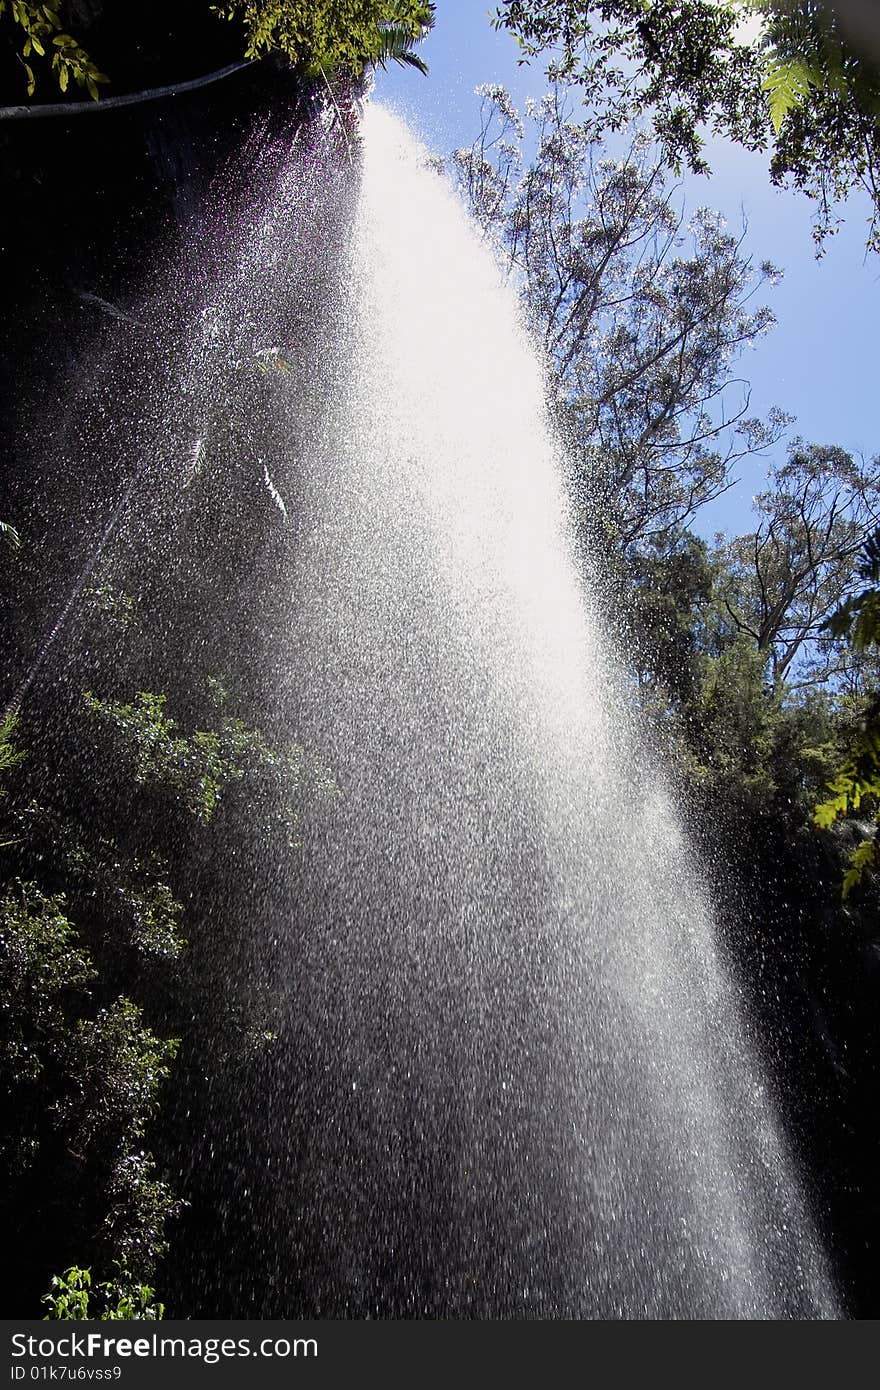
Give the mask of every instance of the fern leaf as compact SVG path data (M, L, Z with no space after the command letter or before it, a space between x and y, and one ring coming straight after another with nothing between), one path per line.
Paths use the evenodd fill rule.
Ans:
M798 59L785 62L771 62L761 88L767 93L769 113L774 132L777 136L788 113L805 103L811 87L819 87L824 83L821 72Z
M830 829L839 815L845 815L848 809L848 797L846 793L842 793L829 798L815 807L813 814L814 824L820 829Z
M859 607L852 629L851 638L852 646L858 650L864 650L870 646L880 644L880 592L874 590L867 593Z
M878 855L878 846L876 841L872 839L864 839L855 849L850 857L848 869L844 877L842 888L842 895L845 900L854 888L860 883L866 871L876 863Z

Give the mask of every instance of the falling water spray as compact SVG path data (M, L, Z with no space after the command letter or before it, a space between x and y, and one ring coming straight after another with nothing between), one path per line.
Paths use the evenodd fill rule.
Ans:
M284 1075L278 1077L277 1155L296 1153L295 1197L276 1190L291 1257L310 1266L308 1310L335 1316L607 1317L833 1317L837 1308L822 1250L714 942L712 915L674 804L639 736L628 692L576 555L560 451L547 421L541 364L497 267L446 182L397 120L374 104L364 118L364 174L353 235L335 383L324 398L321 436L310 459L290 575L289 677L277 696L336 775L341 795L307 833L303 894L308 927L292 971L289 1056L300 1099L285 1110Z
M200 921L222 920L239 872L240 934L254 938L224 968L252 973L239 990L272 996L272 1034L242 1096L233 1093L235 1069L197 1046L184 1044L168 1128L180 1128L176 1166L196 1238L179 1240L157 1282L176 1309L232 1316L564 1318L833 1317L839 1308L811 1212L715 943L699 865L643 736L575 543L563 455L548 423L542 362L521 321L516 298L447 183L396 119L372 103L363 118L363 171L350 227L318 127L302 131L285 158L259 146L262 173L235 237L203 225L189 255L202 268L151 311L163 368L132 429L114 428L137 486L101 560L101 576L139 594L182 685L223 658L262 699L267 726L299 742L339 788L303 817L302 842L267 864L256 824L249 856L236 844L199 869Z

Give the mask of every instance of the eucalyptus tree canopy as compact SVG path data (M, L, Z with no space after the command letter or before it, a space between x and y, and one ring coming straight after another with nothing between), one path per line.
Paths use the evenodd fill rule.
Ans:
M836 227L835 204L860 187L871 202L868 245L880 250L880 16L870 0L506 0L496 9L495 26L510 30L519 41L524 60L547 53L549 76L582 87L595 130L617 129L631 119L647 115L669 163L706 171L701 139L706 129L730 136L750 149L770 149L772 181L801 189L816 202L815 234L818 245Z
M854 586L857 557L880 520L880 457L865 464L839 447L796 444L784 462L770 467L767 488L753 499L759 522L754 530L727 543L722 552L729 591L724 605L734 627L750 637L763 655L769 679L776 688L785 680L810 685L829 681L846 662L827 623Z
M687 224L663 163L647 136L632 137L620 158L611 158L589 129L569 121L558 89L531 107L526 118L534 128L535 154L527 161L523 152L531 137L503 88L482 88L482 127L473 145L452 155L453 170L474 216L500 251L521 290L532 324L546 347L554 407L582 492L583 524L604 524L606 551L618 555L632 546L673 541L700 508L731 486L733 465L742 455L775 442L788 420L777 410L764 422L749 417L749 388L734 372L735 359L774 323L770 310L753 302L758 289L779 275L770 263L754 266L741 243L716 214L700 209Z

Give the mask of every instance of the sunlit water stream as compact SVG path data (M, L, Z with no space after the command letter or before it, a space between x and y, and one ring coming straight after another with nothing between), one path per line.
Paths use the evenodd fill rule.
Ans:
M306 895L320 905L307 1010L332 1079L305 1161L312 1219L321 1221L326 1305L340 1312L493 1317L832 1317L836 1310L825 1261L713 941L713 915L671 797L639 742L627 694L573 547L562 463L546 419L541 366L518 317L517 302L448 186L397 119L374 105L365 114L365 163L349 271L348 323L299 522L291 608L290 667L302 727L334 770L343 793L307 848Z
M254 1133L222 1124L223 1095L208 1098L218 1117L209 1152L239 1184L224 1210L238 1209L248 1248L234 1250L238 1314L515 1318L835 1317L837 1297L733 987L720 963L700 866L632 711L632 695L598 619L586 561L575 548L562 458L547 420L541 362L521 322L516 298L446 182L396 118L370 104L363 121L364 166L350 235L316 223L323 203L313 144L301 139L222 255L179 341L180 367L142 430L154 503L138 492L106 560L112 577L151 550L157 589L187 606L185 511L202 512L216 547L261 502L270 549L227 580L241 612L271 605L274 626L264 687L271 712L334 777L340 790L303 823L303 845L276 868L292 908L269 923L268 988L283 1014L267 1093L237 1099ZM326 247L344 266L308 376L282 370L323 310L308 300L311 260ZM196 1250L175 1257L206 1290ZM222 526L196 496L225 505ZM238 386L258 366L259 393Z

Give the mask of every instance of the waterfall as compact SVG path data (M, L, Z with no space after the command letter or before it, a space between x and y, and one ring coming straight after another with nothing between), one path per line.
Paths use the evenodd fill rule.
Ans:
M209 1016L180 1068L190 1068L168 1107L195 1238L178 1240L156 1284L183 1315L290 1317L628 1318L835 1317L840 1309L809 1205L752 1046L736 989L720 960L700 866L634 713L630 686L597 617L596 581L576 544L564 459L548 422L542 362L522 323L516 297L446 181L397 119L370 103L363 121L363 166L355 209L318 119L293 142L254 138L221 211L203 218L186 267L128 320L149 326L134 340L124 313L102 324L116 345L58 439L55 475L66 479L68 441L92 435L119 502L101 547L102 576L137 594L150 679L185 682L234 667L253 719L295 738L339 788L303 817L301 844L246 878L263 845L192 849L203 939L237 888L231 927L249 940L223 968L272 995L272 1037L244 1095L232 1095L232 1063L211 1058ZM61 661L58 641L44 663L73 693L102 688L88 643Z
M287 688L279 695L335 774L342 793L307 836L304 893L309 928L292 971L291 1012L302 1079L294 1105L278 1080L279 1154L297 1154L297 1198L277 1196L293 1259L308 1259L319 1289L311 1308L334 1316L691 1318L835 1316L836 1304L820 1243L713 940L712 912L671 796L639 741L626 684L603 633L573 543L562 458L547 422L541 364L502 276L445 180L395 117L371 104L364 120L364 164L336 362L294 527Z

